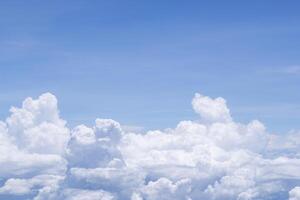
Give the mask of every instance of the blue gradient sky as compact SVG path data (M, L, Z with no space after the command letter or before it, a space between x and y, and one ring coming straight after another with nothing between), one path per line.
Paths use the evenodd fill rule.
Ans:
M92 124L96 117L115 119L123 124L143 127L150 129L175 126L179 120L197 118L191 107L190 102L196 91L212 97L222 96L227 100L233 116L236 121L246 122L253 119L260 119L271 131L282 132L300 128L300 22L299 1L261 1L144 1L137 0L129 1L88 1L84 0L72 1L13 1L0 1L0 117L4 120L11 105L19 106L21 101L28 96L36 97L44 92L51 92L58 97L61 113L71 126L80 123Z

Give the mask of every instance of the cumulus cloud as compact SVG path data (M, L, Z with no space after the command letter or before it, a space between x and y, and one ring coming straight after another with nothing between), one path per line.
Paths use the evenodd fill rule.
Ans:
M62 197L66 200L114 200L115 198L111 193L101 190L90 190L72 189L68 189L64 191Z
M195 96L192 101L192 105L196 113L198 113L201 117L201 119L207 121L214 122L218 121L223 122L231 121L231 117L229 109L228 109L226 104L226 100L220 97L213 99L207 96L204 96L196 92Z
M296 187L292 189L289 193L289 200L300 200L300 187Z
M126 200L196 200L200 199L213 200L236 199L240 200L261 199L287 199L294 200L299 199L300 173L300 141L299 132L291 132L287 134L277 135L269 133L261 121L254 120L246 124L235 122L231 115L225 99L209 97L196 93L192 101L192 105L199 118L195 121L182 121L174 128L170 128L145 132L133 131L111 119L95 119L95 126L89 127L83 124L69 128L59 114L57 98L53 95L47 92L36 99L28 98L24 100L21 108L11 107L11 115L5 120L0 122L0 199L58 200L62 199L79 200L115 200L119 199Z
M0 194L8 194L19 195L28 194L32 192L32 189L42 188L46 187L50 188L51 187L57 187L59 182L63 180L64 178L63 176L47 175L39 175L32 178L27 179L13 178L8 179L0 189Z

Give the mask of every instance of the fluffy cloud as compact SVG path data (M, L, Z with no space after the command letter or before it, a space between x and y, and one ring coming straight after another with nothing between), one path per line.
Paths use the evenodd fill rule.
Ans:
M51 187L57 187L59 182L63 180L65 178L61 176L47 175L39 175L32 178L26 179L11 178L6 181L4 185L0 189L0 194L5 194L20 195L27 194L31 193L33 188L38 189L40 189L46 187L50 188Z
M114 200L115 198L111 193L100 190L90 190L72 189L68 189L63 192L62 198L66 200Z
M289 193L289 200L300 200L300 187L296 187L292 189Z
M151 181L145 186L143 186L140 190L140 194L134 193L135 196L132 197L136 198L154 200L158 199L162 200L177 199L187 200L191 199L188 194L191 192L191 186L190 181L189 179L185 179L178 181L174 183L168 179L164 178L157 179L159 180L153 182Z
M69 130L65 126L65 121L59 118L59 112L57 106L57 100L55 96L49 93L41 95L36 101L31 98L25 99L22 105L22 108L11 108L11 116L6 119L7 125L8 133L14 140L19 147L24 149L30 152L35 152L45 154L62 154L65 152L69 138Z
M219 97L214 99L197 93L191 102L196 113L201 117L196 121L181 121L174 129L156 130L138 133L138 130L130 131L123 129L119 123L111 119L95 119L95 126L89 127L83 124L72 128L66 126L66 122L60 118L56 96L46 93L36 99L28 98L24 100L21 108L12 107L10 116L4 121L0 121L0 199L22 199L45 200L63 199L78 200L84 199L91 200L113 200L117 199L140 200L160 200L229 199L249 200L254 199L299 199L300 173L300 139L298 131L282 135L269 134L261 122L254 120L245 125L234 121L224 99Z
M219 97L215 99L209 98L211 97L204 96L198 93L196 93L194 98L192 101L192 105L196 113L200 115L202 120L212 122L220 121L221 122L227 122L232 120L231 117L229 109L228 109L226 104L226 100L220 97Z

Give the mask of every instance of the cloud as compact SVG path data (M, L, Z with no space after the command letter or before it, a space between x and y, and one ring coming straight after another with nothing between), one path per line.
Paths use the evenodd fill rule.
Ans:
M26 179L11 178L6 181L3 187L0 188L0 194L4 194L21 195L31 193L33 188L55 187L57 187L59 182L63 180L64 178L63 176L47 175L39 175L32 178Z
M151 181L145 186L140 189L140 193L139 196L135 197L136 198L154 200L159 199L163 200L176 199L183 199L181 200L187 199L185 200L191 199L188 194L191 192L191 186L190 181L189 179L185 179L178 181L174 183L168 179L166 178L161 178L156 181Z
M290 66L274 68L268 68L264 70L263 70L260 72L267 73L279 74L294 75L299 75L300 73L300 66L298 65L292 65Z
M6 119L8 133L13 139L20 148L25 149L30 152L33 152L45 154L64 154L69 140L69 129L65 127L66 122L59 117L59 112L57 108L57 100L55 96L49 93L47 93L40 96L36 101L31 98L27 98L23 103L21 108L11 108L11 116Z
M63 199L68 200L114 200L115 198L111 193L100 190L90 190L72 189L68 189L63 192Z
M196 93L194 98L192 101L192 105L196 113L200 115L202 120L206 121L217 122L215 121L226 122L231 121L231 118L229 109L228 109L226 104L226 100L220 97L219 97L215 99L211 99L210 97L204 96L198 93Z
M287 67L284 71L285 73L290 74L300 74L300 66L295 65L293 66Z
M289 200L299 200L300 198L300 187L296 187L292 189L289 193Z
M72 128L67 126L65 121L59 116L57 97L47 92L36 99L26 98L20 108L12 107L11 114L6 120L0 122L0 199L58 200L62 199L79 200L83 199L94 200L113 200L117 199L140 200L190 200L199 199L216 200L237 199L241 200L260 199L299 199L300 171L300 141L299 132L295 131L285 135L276 135L268 133L262 122L254 120L246 124L235 122L231 115L224 98L212 98L196 93L192 101L192 105L199 118L195 121L182 121L174 128L141 132L137 128L133 131L111 119L95 119L95 126L89 127L82 124Z

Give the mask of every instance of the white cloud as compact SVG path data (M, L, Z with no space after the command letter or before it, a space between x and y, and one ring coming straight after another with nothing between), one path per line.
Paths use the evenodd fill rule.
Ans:
M97 140L103 140L103 141L107 140L109 143L116 144L120 141L122 134L121 125L117 122L111 119L96 119L95 123L96 123L95 127L94 128L96 136L100 139Z
M19 148L24 149L30 152L42 153L47 154L62 154L65 152L69 138L69 130L65 126L65 120L60 119L58 110L57 105L57 100L55 96L51 94L47 93L40 96L36 101L31 98L27 98L23 103L21 108L17 108L13 107L11 110L11 116L7 118L6 123L7 121L8 134L12 137Z
M61 176L47 175L39 175L29 179L21 179L13 178L9 179L5 182L4 186L0 188L0 194L8 194L19 195L31 193L33 188L55 187L65 178Z
M215 121L226 122L231 121L231 118L229 109L228 109L226 104L226 100L220 97L219 97L215 99L209 98L211 97L204 96L198 93L196 93L194 98L192 101L192 105L196 113L200 115L202 120L206 121L210 121L217 122Z
M122 125L121 127L124 132L130 132L139 133L143 133L145 129L145 128L140 126L126 125Z
M300 187L296 187L294 188L290 191L289 192L289 200L300 200Z
M144 197L144 199L154 200L158 199L163 200L170 200L168 199L177 200L187 200L191 199L188 194L191 192L191 184L189 179L185 179L178 181L175 183L165 178L161 178L156 181L153 182L151 181L145 186L140 189L140 196Z
M101 190L89 190L71 189L67 189L63 194L63 199L66 200L114 200L115 198L113 195L108 192Z
M299 198L300 173L299 132L293 132L286 135L276 135L268 133L262 123L256 120L246 124L237 123L233 119L224 99L219 97L215 99L198 94L193 98L192 103L195 112L200 115L200 119L196 121L182 121L173 129L157 130L139 133L137 129L133 132L112 119L96 119L94 127L79 125L69 130L64 120L60 118L56 97L48 93L42 95L37 99L27 98L23 103L21 108L11 108L11 115L4 122L0 122L0 178L3 183L0 187L0 199L9 196L17 196L37 200L72 199L76 200L85 199L100 199L104 200L119 199L130 200L184 199L188 200L197 199L237 199L241 200L258 199L283 199L288 197L294 200Z

